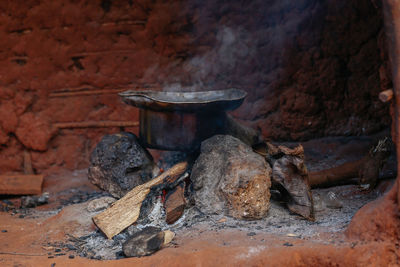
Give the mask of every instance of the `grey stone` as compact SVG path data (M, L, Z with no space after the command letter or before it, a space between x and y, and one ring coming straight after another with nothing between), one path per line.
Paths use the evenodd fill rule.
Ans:
M118 134L106 135L98 144L91 155L88 176L90 181L115 197L120 198L133 188L150 180L159 171L155 164L149 152L139 144L137 137L131 133L124 132Z
M90 201L89 203L88 201L87 210L90 212L95 212L103 210L109 207L112 203L116 201L116 199L112 197L104 196L106 197L101 197Z
M251 147L245 144L237 138L227 135L217 135L202 142L200 155L193 166L191 177L193 183L194 195L196 206L206 213L214 213L218 214L225 213L233 217L243 219L258 219L266 217L269 207L271 179L270 181L271 169L262 156L254 152Z
M123 250L124 254L128 257L140 257L150 255L159 250L164 242L164 232L160 228L154 227L147 227L142 230L132 235L123 245Z
M21 208L32 208L38 206L47 204L49 202L49 198L50 196L48 192L44 192L42 195L36 196L25 196L21 198Z

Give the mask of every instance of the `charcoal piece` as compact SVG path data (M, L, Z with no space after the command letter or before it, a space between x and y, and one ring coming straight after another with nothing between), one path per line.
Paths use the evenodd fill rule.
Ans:
M164 232L160 228L154 227L147 227L142 230L132 235L123 245L123 250L124 254L128 257L140 257L150 255L159 250L164 242Z
M158 169L154 163L152 157L147 150L140 145L136 136L131 133L124 132L118 134L106 135L98 144L91 155L88 176L91 182L109 193L116 198L120 198L133 188L150 180L158 173Z
M193 183L195 206L205 213L213 213L220 214L225 213L230 216L241 219L259 219L266 216L270 205L270 182L271 169L266 162L263 157L252 151L252 148L236 138L228 135L217 135L202 142L201 147L201 153L194 165L192 170L191 179Z

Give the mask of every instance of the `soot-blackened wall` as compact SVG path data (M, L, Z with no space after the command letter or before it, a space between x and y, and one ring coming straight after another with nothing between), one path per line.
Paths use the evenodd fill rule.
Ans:
M277 140L303 140L326 135L357 135L377 132L390 124L389 108L377 100L379 91L392 87L387 66L381 9L369 1L304 0L300 1L210 1L113 0L85 1L46 0L42 1L4 1L0 3L0 134L0 172L15 172L23 170L23 150L30 151L34 168L39 171L61 167L72 169L86 167L91 150L104 133L119 132L122 128L88 129L57 129L54 123L109 120L118 121L137 120L137 110L122 103L116 94L118 90L149 86L153 88L203 90L236 87L246 90L249 94L244 104L233 114L255 128L260 128L264 136ZM84 91L86 95L64 96L58 93ZM107 94L98 94L98 90L110 90Z

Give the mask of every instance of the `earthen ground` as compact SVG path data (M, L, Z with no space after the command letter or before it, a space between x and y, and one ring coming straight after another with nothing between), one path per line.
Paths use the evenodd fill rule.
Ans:
M68 234L95 230L95 226L72 205L65 206L57 213L51 214L60 204L60 199L68 199L67 192L73 195L79 190L94 191L98 190L88 182L83 172L63 172L48 176L44 185L44 191L48 191L53 197L48 205L36 208L33 216L27 216L22 218L17 214L0 212L0 230L8 230L0 233L0 266L50 266L54 263L59 266L193 266L342 266L396 266L399 257L398 244L391 239L361 240L356 233L350 238L346 236L344 232L328 233L321 233L319 240L306 239L291 235L258 232L255 236L239 229L220 229L216 230L201 226L179 231L174 241L164 248L151 256L140 258L127 258L118 260L104 261L79 257L72 251L60 251L66 255L56 256L53 248L50 244L67 241ZM73 259L69 259L69 255L74 255ZM369 231L367 226L363 231ZM55 258L48 258L49 254Z

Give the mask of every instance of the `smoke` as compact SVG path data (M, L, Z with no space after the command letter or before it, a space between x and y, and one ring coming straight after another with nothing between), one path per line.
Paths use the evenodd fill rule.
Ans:
M255 44L248 32L241 27L235 29L227 26L220 26L216 33L214 45L204 53L195 55L179 64L173 63L162 67L158 64L151 67L146 70L143 80L151 80L157 77L158 81L162 86L163 90L168 91L195 91L207 89L212 89L217 79L221 79L225 80L234 74L239 63L244 61L248 58L254 56L255 52ZM169 71L175 74L167 76L161 74Z
M216 42L214 48L208 51L202 55L198 55L192 58L183 64L183 68L185 72L189 73L193 85L191 89L197 90L200 87L207 87L213 84L213 80L217 78L224 79L233 75L237 66L248 58L253 56L255 51L255 45L249 34L242 28L233 29L225 26L221 26L216 35Z
M154 81L166 91L189 91L212 90L233 87L238 87L244 89L251 87L256 88L262 87L264 91L268 89L269 85L282 76L283 65L290 61L290 55L287 51L287 46L292 46L298 36L300 25L311 15L304 10L311 0L305 0L298 4L291 1L255 1L251 4L247 4L241 12L239 2L226 3L222 4L211 2L200 4L195 7L198 19L194 20L192 32L191 55L183 60L172 60L167 64L158 64L148 68L143 77L143 81ZM223 13L224 19L220 18Z

